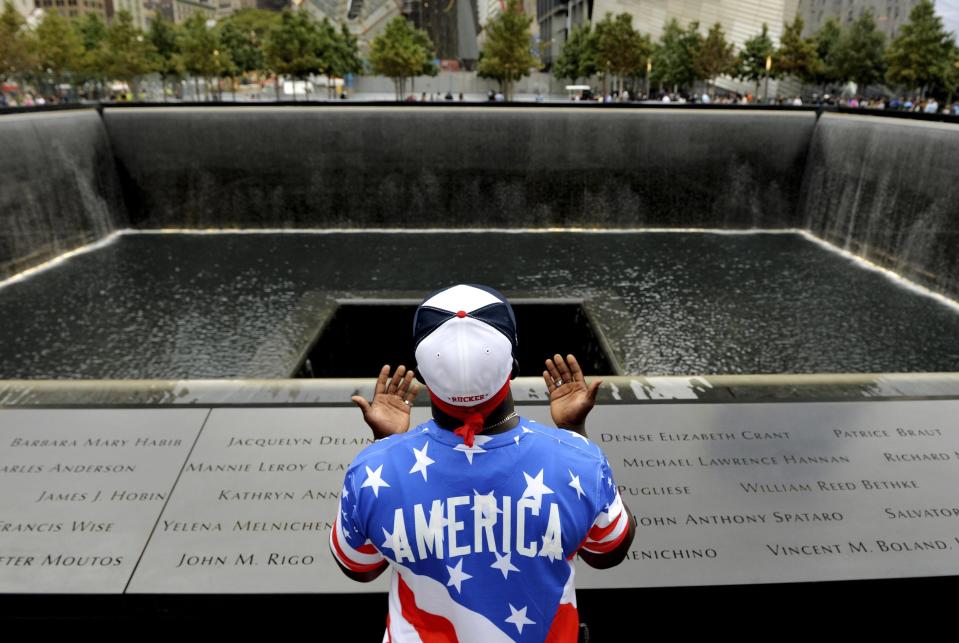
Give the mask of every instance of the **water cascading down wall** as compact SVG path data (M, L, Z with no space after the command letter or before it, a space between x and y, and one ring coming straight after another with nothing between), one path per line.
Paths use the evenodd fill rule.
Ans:
M956 258L959 148L959 125L829 113L819 116L813 111L431 107L309 106L301 107L182 107L112 108L0 115L0 279L125 228L462 228L641 227L802 229L947 295L959 295L959 262Z

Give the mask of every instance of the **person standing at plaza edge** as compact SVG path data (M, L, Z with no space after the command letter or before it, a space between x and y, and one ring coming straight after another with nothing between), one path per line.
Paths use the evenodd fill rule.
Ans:
M554 356L543 375L550 395L551 415L558 428L547 427L516 414L509 386L517 371L515 318L508 302L500 293L484 286L458 285L430 294L415 311L413 335L417 368L431 398L433 419L409 430L410 406L418 390L413 373L400 366L391 374L388 364L381 369L372 402L353 396L377 441L362 451L349 467L330 539L332 554L346 576L366 583L392 567L386 641L552 641L575 642L580 632L574 585L574 559L577 555L593 567L609 568L623 561L634 536L634 520L619 495L609 464L601 449L585 437L585 419L594 404L600 381L588 386L574 357Z

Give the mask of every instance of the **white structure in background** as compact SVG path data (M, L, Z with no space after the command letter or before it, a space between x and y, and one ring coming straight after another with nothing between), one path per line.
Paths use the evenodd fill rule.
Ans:
M902 25L908 22L909 13L920 0L798 0L797 11L805 21L804 36L808 36L816 32L828 18L833 17L838 19L841 25L847 26L868 10L872 10L879 30L886 34L887 41L897 36Z
M33 0L8 0L17 11L25 18L30 15L30 13L34 11L35 6Z
M403 0L304 0L301 5L317 19L328 18L335 24L346 23L352 34L358 38L358 42L361 52L365 52L369 42L383 31L387 22L394 17L402 14Z
M673 17L684 27L695 20L699 23L701 33L706 34L710 26L717 22L721 23L727 38L739 52L747 40L761 32L763 23L767 25L770 38L778 45L784 22L791 20L797 9L797 0L593 0L591 15L586 0L538 0L541 37L551 39L550 58L554 59L561 51L570 30L590 20L594 24L603 18L607 12L613 14L627 13L633 15L633 26L641 32L650 34L654 41L660 37L664 24ZM727 89L752 92L756 87L750 83L742 83L728 78L718 80L717 85ZM769 84L770 95L776 95L777 83L772 80ZM821 0L829 3L836 0Z
M133 17L133 25L143 30L147 30L149 27L148 13L145 9L143 0L112 0L112 11L108 11L108 18L112 18L112 16L121 11L126 11Z

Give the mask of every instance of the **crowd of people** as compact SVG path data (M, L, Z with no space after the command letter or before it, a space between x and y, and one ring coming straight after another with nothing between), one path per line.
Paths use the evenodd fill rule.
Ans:
M800 95L786 96L778 95L764 99L749 93L726 93L713 95L709 93L695 94L662 91L650 94L642 93L632 94L627 90L595 94L590 91L580 91L571 97L571 101L588 101L606 103L653 102L685 104L689 103L730 105L737 104L747 105L752 104L790 106L815 105L839 106L862 109L899 111L919 113L959 116L959 100L939 102L935 97L924 98L903 96L895 97L880 96L876 97L853 96L847 97L814 93L803 99Z

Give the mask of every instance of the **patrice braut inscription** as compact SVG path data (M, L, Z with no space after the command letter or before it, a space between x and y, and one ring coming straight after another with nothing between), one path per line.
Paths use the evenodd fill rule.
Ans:
M369 584L353 583L340 574L327 551L329 533L348 463L371 439L355 408L215 408L203 424L206 411L106 411L28 411L0 414L3 445L0 477L4 482L0 523L2 591L120 591L132 571L128 592L385 592L385 579ZM604 448L638 524L634 545L623 565L601 573L579 564L577 586L584 588L668 586L881 578L959 574L959 428L959 401L600 406L590 416L590 437ZM67 432L77 439L127 440L122 457L63 457L70 445L12 446L14 440L64 440ZM48 555L122 557L116 565L55 565L39 566ZM137 458L136 439L180 439L179 449L154 447L145 461ZM521 407L522 414L548 423L547 407ZM120 514L94 509L100 507L143 507L144 520L128 508ZM101 467L65 475L51 466ZM416 408L413 421L426 420L426 408ZM29 567L15 559L34 555ZM88 578L103 578L91 588Z
M141 410L0 410L0 592L120 593L124 589L159 512L171 492L176 476L208 413L206 409Z

